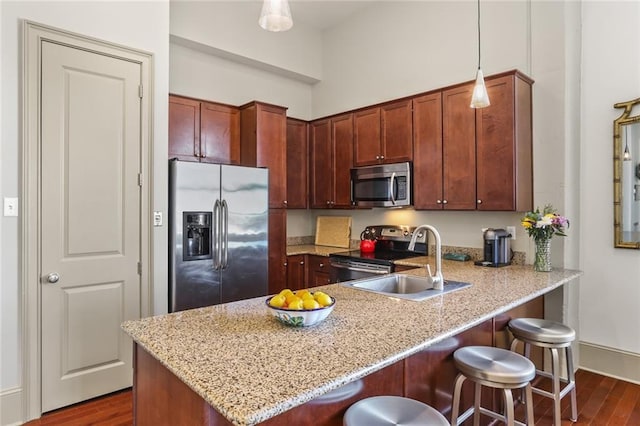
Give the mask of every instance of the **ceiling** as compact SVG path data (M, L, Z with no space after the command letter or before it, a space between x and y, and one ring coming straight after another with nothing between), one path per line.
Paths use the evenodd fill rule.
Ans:
M297 21L320 30L324 30L332 27L336 25L370 5L374 1L368 0L353 0L349 1L331 0L325 0L321 1L313 0L289 0L293 20L295 25Z

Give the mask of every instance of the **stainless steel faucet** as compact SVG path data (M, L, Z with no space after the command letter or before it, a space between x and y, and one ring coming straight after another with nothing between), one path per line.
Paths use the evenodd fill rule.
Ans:
M426 263L427 275L432 285L433 289L438 290L443 290L444 280L442 273L441 260L441 238L439 232L433 226L424 224L417 227L413 232L408 248L408 250L413 251L418 237L419 231L423 229L431 231L435 239L435 247L436 251L435 255L436 259L436 269L435 274L432 275L430 265Z

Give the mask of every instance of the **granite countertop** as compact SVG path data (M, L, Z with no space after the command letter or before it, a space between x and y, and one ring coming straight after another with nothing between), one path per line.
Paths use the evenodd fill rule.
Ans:
M546 293L580 276L580 271L556 269L549 273L535 273L530 265L499 268L474 267L471 262L457 262L443 260L443 272L446 279L471 282L471 287L421 302L396 299L335 284L319 287L337 300L332 314L323 322L310 328L291 328L278 323L267 311L264 297L125 322L122 327L133 339L224 416L236 425L254 425L348 383L372 373L444 339L474 326L494 316ZM424 276L422 268L404 272Z
M328 257L330 254L340 252L349 251L349 248L339 247L325 246L309 244L303 245L288 245L286 251L287 249L287 256L296 255L307 254L312 255L323 256Z

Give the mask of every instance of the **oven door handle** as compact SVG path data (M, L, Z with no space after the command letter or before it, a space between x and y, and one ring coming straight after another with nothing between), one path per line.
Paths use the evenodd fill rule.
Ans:
M377 270L373 269L361 268L356 267L337 263L331 263L331 266L340 269L345 269L357 272L362 272L381 275L391 273L385 270Z

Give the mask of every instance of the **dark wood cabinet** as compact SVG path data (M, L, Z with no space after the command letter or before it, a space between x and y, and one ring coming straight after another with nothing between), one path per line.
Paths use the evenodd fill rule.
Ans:
M414 151L413 170L414 188L413 197L415 209L441 209L443 197L443 171L442 138L442 92L433 93L418 97L413 100L413 115Z
M285 208L287 204L287 182L286 113L286 108L259 102L252 102L240 107L241 119L241 133L240 160L242 165L260 167L265 167L269 169L269 208Z
M359 166L411 161L413 157L412 128L412 101L408 99L390 103L377 107L365 109L354 113L354 165Z
M307 288L307 274L306 255L293 255L291 256L287 256L286 266L287 282L287 287L293 291Z
M533 201L532 154L531 81L516 70L487 78L486 83L491 103L489 107L475 110L469 107L474 83L454 86L441 92L441 107L437 92L414 98L414 208L419 209L483 210L492 211L526 211L531 209ZM431 185L417 185L427 181Z
M184 161L204 162L228 164L238 164L240 159L240 118L239 111L236 107L173 95L169 95L169 158L177 158Z
M312 287L330 284L330 268L331 268L328 257L312 255L307 255L307 260L308 280L307 278L308 287Z
M351 207L350 170L353 165L353 114L347 114L327 119L311 122L309 132L310 162L310 208L331 208L335 207L346 208Z
M308 171L309 167L308 142L308 123L304 121L291 118L287 118L287 184L287 209L306 209L308 206Z
M269 259L268 263L269 271L268 275L269 279L268 288L270 294L275 294L286 288L287 284L287 268L286 241L286 209L269 209L268 244Z
M473 84L466 84L443 91L442 96L443 128L443 155L442 159L443 175L443 189L442 208L454 210L476 210L476 154L475 131L475 111L469 105L473 89Z
M492 106L476 110L477 194L477 209L493 211L527 211L532 209L533 205L532 139L531 80L517 72L486 80L487 89Z

